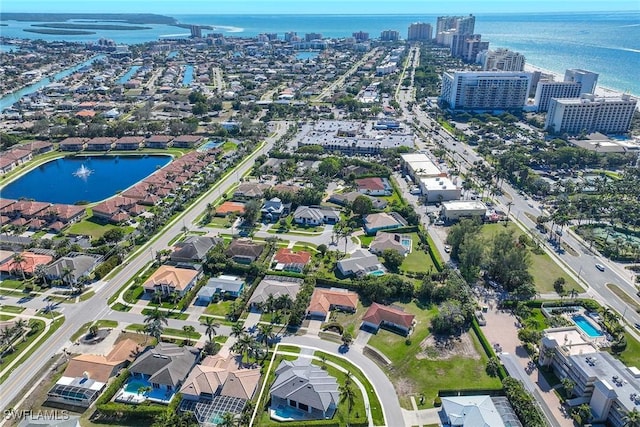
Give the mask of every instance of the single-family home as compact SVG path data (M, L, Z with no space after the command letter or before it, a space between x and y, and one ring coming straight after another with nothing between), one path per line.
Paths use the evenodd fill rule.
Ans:
M412 249L412 239L410 235L381 232L376 234L374 239L369 246L369 250L373 253L379 255L383 253L385 249L390 249L399 253L404 256L410 253Z
M293 302L298 294L303 281L302 279L282 276L267 275L257 286L248 302L254 306L258 306L267 301L269 295L276 299L286 294Z
M249 239L234 239L224 253L235 262L243 264L249 264L257 260L262 253L266 245L253 242Z
M242 215L244 212L244 203L233 201L226 201L215 208L215 215L218 216L225 217L231 214Z
M47 394L47 402L77 410L77 409L89 407L98 396L108 382L110 378L116 375L133 360L141 349L137 343L130 339L124 339L116 344L107 355L89 354L81 354L70 359L68 364L62 376L50 390Z
M149 400L167 404L179 389L189 373L199 360L200 349L194 347L186 346L180 347L171 343L159 342L155 348L149 349L139 356L128 368L132 378L129 382L147 383L153 389L145 396ZM124 398L124 393L119 394Z
M234 198L252 199L259 198L263 197L264 191L271 187L267 184L250 182L248 183L241 183L236 189L234 193Z
M341 193L335 193L330 196L327 201L342 206L350 206L356 198L364 194L354 191L353 192ZM380 210L385 209L388 204L386 200L367 195L364 195L371 200L373 209Z
M215 246L223 243L223 239L216 237L192 235L194 236L189 236L183 241L176 244L170 257L171 261L178 263L181 262L200 262L204 261L209 250L210 250Z
M305 267L311 259L311 253L304 251L293 252L290 248L280 248L273 257L274 264L273 269L277 271L290 271L300 273L302 273Z
M387 306L376 303L373 303L362 318L362 328L368 329L377 332L380 327L385 328L405 335L409 334L414 324L414 315L404 312L402 309L391 306Z
M375 177L368 177L366 178L356 179L355 184L359 193L374 196L390 196L393 192L393 188L391 184L387 178Z
M382 230L387 230L401 228L407 226L407 222L401 215L396 212L387 213L388 212L370 214L364 217L364 229L367 235L373 235Z
M287 205L282 203L281 199L275 197L265 202L261 209L262 219L269 222L274 222L278 221L281 216L285 216L288 212ZM290 204L288 204L289 208L290 210Z
M62 257L55 261L46 268L46 277L50 280L60 280L67 285L76 284L84 277L88 277L103 258L101 255L87 254L72 252L66 256Z
M183 399L190 401L209 402L224 399L216 399L222 397L241 399L247 401L252 399L258 386L261 374L259 367L251 367L241 366L238 359L230 354L228 350L224 349L217 354L205 357L200 364L196 365L184 382L180 390Z
M442 401L441 418L451 427L474 426L485 427L504 427L509 426L518 427L522 427L507 398L502 396L492 397L487 395L456 396L442 397Z
M377 256L365 250L356 250L350 257L337 262L337 268L340 274L344 277L354 276L359 277L369 274L382 274L385 272L385 268L381 263Z
M220 275L222 276L212 278L201 288L197 295L196 302L199 305L207 305L212 302L213 298L217 295L221 297L230 297L235 298L239 297L244 288L244 281L241 277L226 275Z
M26 251L21 253L20 252L20 257L17 262L13 257L0 265L0 272L20 276L23 274L30 276L34 275L35 270L38 265L46 265L53 261L53 256L46 254L42 254Z
M329 207L313 206L299 206L293 214L294 221L298 224L309 226L316 226L326 224L336 224L340 219L339 212Z
M338 405L340 395L337 380L319 366L311 364L311 359L305 358L299 358L293 361L282 360L275 371L276 377L269 390L271 398L270 410L272 418L275 414L288 410L296 412L299 418L308 419L331 419L334 415Z
M161 265L143 284L144 291L148 293L154 293L158 290L165 295L169 295L174 292L181 296L185 294L194 286L201 275L201 271L192 269L182 268L166 265Z
M310 301L307 311L307 315L312 318L326 319L331 310L337 310L349 312L355 312L358 306L359 298L357 293L343 289L328 288L315 288Z

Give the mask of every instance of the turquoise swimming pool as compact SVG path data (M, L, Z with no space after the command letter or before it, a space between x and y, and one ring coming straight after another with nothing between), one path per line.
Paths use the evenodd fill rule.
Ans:
M386 273L382 270L376 270L369 273L368 274L372 276L381 276L385 274Z
M602 332L591 324L584 316L580 315L576 315L571 318L577 326L581 329L590 337L594 338L603 336Z

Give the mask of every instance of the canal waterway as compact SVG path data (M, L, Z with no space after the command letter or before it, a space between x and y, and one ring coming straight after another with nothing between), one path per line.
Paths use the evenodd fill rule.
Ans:
M23 96L32 94L36 92L54 81L59 81L83 68L92 64L96 61L101 60L105 55L97 55L75 66L59 72L52 77L46 77L31 85L0 98L0 113L7 109L20 100Z
M0 197L8 199L15 199L24 198L53 203L75 204L80 201L97 202L108 198L130 187L151 174L171 161L171 156L165 155L98 155L90 156L65 157L50 161L36 168L0 189ZM84 174L77 173L81 168L90 171Z

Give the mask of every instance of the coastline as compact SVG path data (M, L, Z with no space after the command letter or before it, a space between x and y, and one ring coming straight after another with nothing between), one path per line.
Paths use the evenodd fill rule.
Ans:
M538 71L544 74L552 75L555 81L564 81L564 74L563 74L546 69L525 62L524 72L533 72ZM601 86L598 84L596 87L596 91L595 95L603 97L614 97L621 96L624 92Z

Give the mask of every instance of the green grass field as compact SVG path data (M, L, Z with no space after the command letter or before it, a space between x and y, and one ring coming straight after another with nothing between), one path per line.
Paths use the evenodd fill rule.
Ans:
M432 259L428 252L418 249L418 245L421 243L417 233L409 233L412 239L412 252L408 254L400 267L400 271L415 272L422 272L437 271Z
M111 224L101 224L92 220L91 218L88 218L71 225L67 231L67 233L71 234L88 235L95 239L102 237L107 230L115 228L118 226ZM123 227L127 234L134 230L132 227Z
M222 300L216 303L212 303L208 305L203 314L222 316L226 316L229 312L230 308L231 308L232 300Z
M425 395L425 404L422 408L432 407L435 398L440 389L483 389L500 388L500 379L489 377L485 371L487 358L481 347L478 339L472 331L469 332L469 337L477 354L475 358L458 355L436 360L416 357L422 351L421 342L428 337L430 320L437 312L437 308L422 310L413 303L403 305L406 312L416 315L417 326L411 336L409 341L404 337L385 330L381 330L369 340L369 345L376 348L388 357L392 362L393 367L388 374L395 387L402 406L407 409L411 408L410 396Z
M529 270L533 278L536 289L541 293L546 293L555 292L553 285L554 281L560 277L564 277L566 281L565 288L567 292L573 289L579 292L584 292L583 288L572 278L566 274L560 266L546 253L540 254L536 254L530 251L530 255L531 265ZM523 233L517 226L509 222L506 228L503 224L486 224L482 226L481 231L482 236L488 239L504 229L513 230L516 238Z

